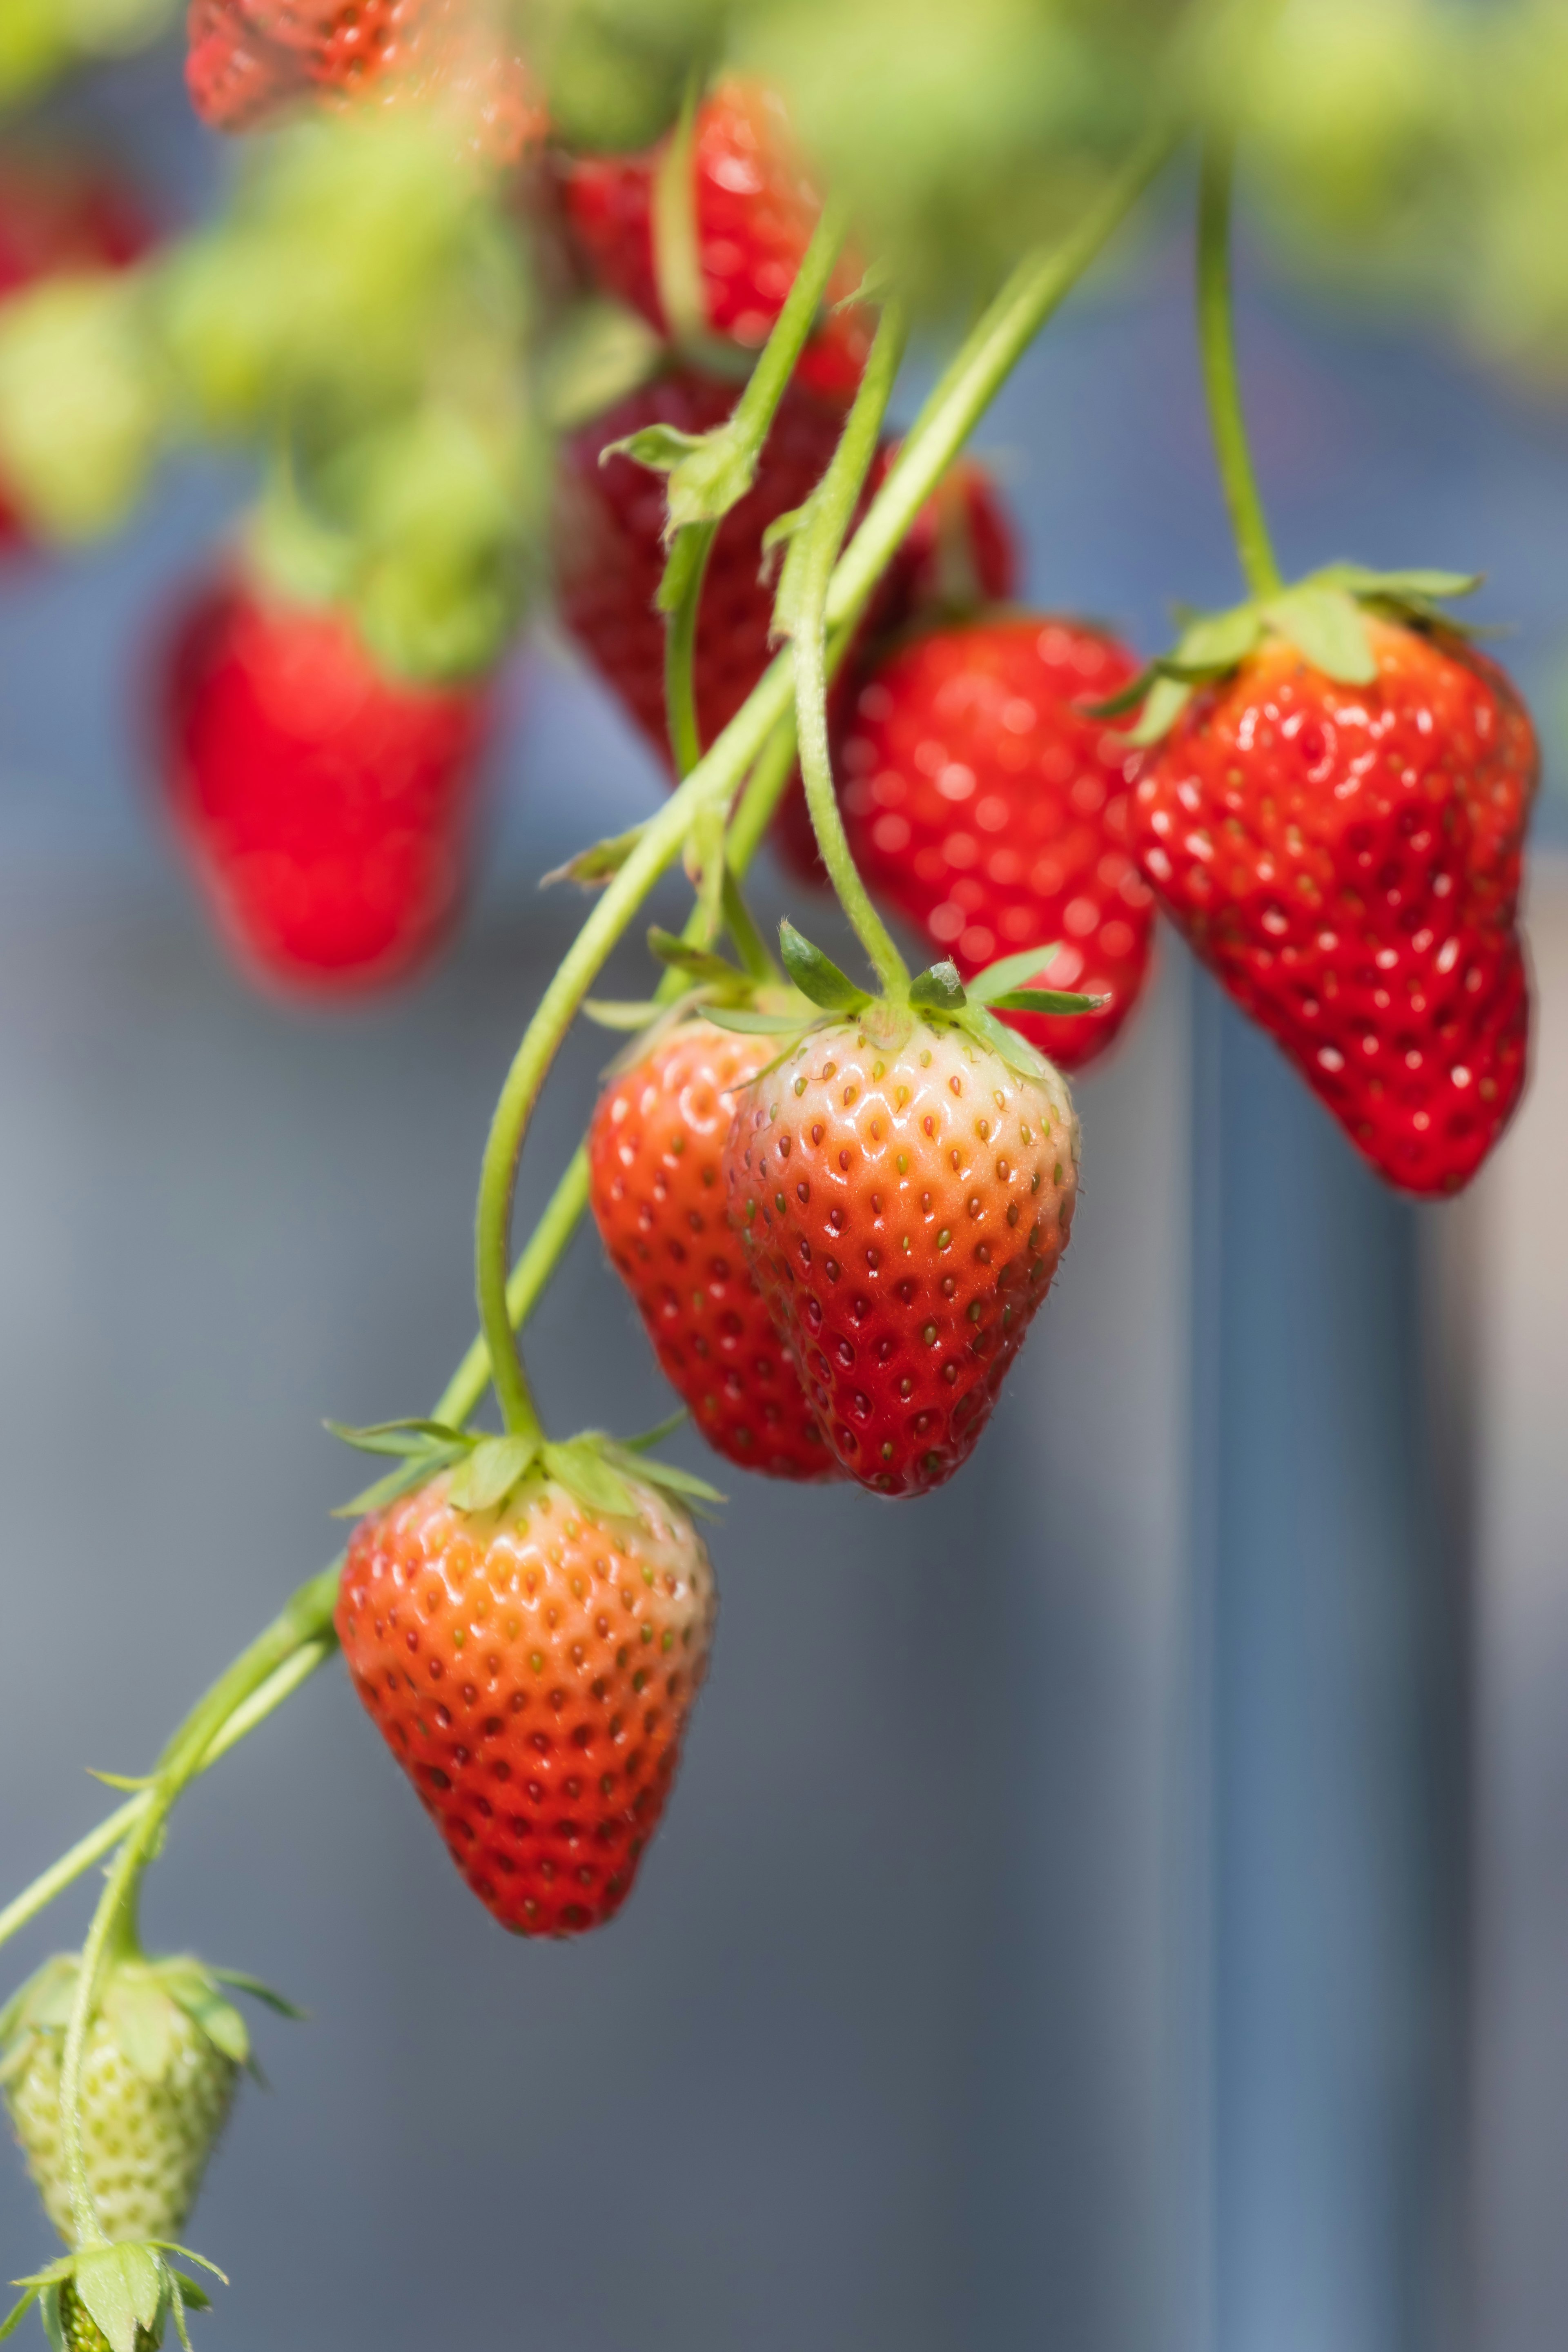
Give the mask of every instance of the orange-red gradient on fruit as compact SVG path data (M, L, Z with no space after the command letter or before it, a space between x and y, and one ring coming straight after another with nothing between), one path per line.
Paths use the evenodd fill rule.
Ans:
M705 1675L717 1601L710 1563L689 1518L649 1486L634 1487L635 1518L595 1514L556 1483L534 1481L498 1510L468 1516L449 1504L446 1474L358 1526L345 1561L334 1622L356 1689L473 1891L501 1925L521 1935L572 1936L606 1922L624 1904L668 1797L691 1705Z
M1072 620L1007 613L930 630L894 648L860 683L843 730L841 798L852 852L873 895L920 929L936 956L951 956L965 979L994 960L1038 944L1061 943L1040 984L1109 998L1101 1012L1071 1017L1008 1013L1001 1016L1066 1068L1084 1067L1112 1043L1135 1006L1149 971L1153 901L1131 851L1128 817L1138 758L1110 722L1089 717L1083 706L1111 698L1137 674L1135 658L1113 638Z
M600 1099L588 1136L590 1201L604 1246L637 1305L662 1369L710 1444L743 1468L799 1481L843 1475L729 1222L724 1152L739 1090L774 1055L777 1041L732 1034L698 1019L679 1025L631 1069L614 1078Z
M176 634L164 685L164 788L179 841L225 939L247 968L270 983L310 995L374 990L404 978L436 951L456 914L465 879L476 772L489 732L490 699L483 687L433 688L389 677L370 658L348 617L331 609L275 604L229 579L203 589Z
M1316 671L1283 639L1268 640L1231 678L1196 695L1149 761L1135 793L1132 836L1145 873L1167 910L1239 1005L1274 1036L1372 1165L1391 1183L1420 1196L1453 1193L1471 1179L1516 1109L1526 1077L1531 1003L1517 912L1523 835L1539 765L1530 716L1503 671L1460 639L1368 620L1378 675L1369 686L1339 684Z
M907 1045L889 1051L855 1023L816 1030L741 1096L726 1156L731 1211L777 1326L786 1337L835 1453L859 1483L886 1495L919 1495L950 1478L971 1454L1069 1238L1077 1191L1078 1127L1065 1082L1053 1068L1038 1078L1016 1076L995 1054L952 1031L917 1025Z

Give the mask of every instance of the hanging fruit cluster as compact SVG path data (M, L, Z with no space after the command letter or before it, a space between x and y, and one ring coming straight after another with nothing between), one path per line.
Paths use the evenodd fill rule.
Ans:
M665 1811L713 1635L714 1573L696 1518L714 1490L635 1440L546 1434L515 1338L587 1209L663 1371L710 1448L743 1472L918 1498L967 1463L1071 1237L1081 1139L1068 1084L1135 1019L1161 909L1388 1183L1435 1199L1468 1183L1507 1126L1527 1078L1530 996L1517 910L1536 744L1518 693L1451 614L1468 575L1336 565L1283 582L1247 454L1226 276L1236 89L1252 89L1269 196L1326 253L1335 197L1364 268L1421 240L1455 128L1385 23L1333 0L1297 12L1277 45L1218 5L958 13L854 0L828 14L759 5L734 55L718 9L634 10L616 0L192 0L184 58L190 103L247 156L216 218L163 241L104 173L23 148L0 164L0 536L16 564L120 524L165 461L199 444L250 453L258 495L167 632L160 713L168 835L234 961L266 988L323 998L405 983L449 939L464 894L501 665L544 604L668 771L668 793L628 835L586 847L567 870L597 895L507 1075L483 1159L477 1226L481 1337L428 1415L339 1433L382 1462L343 1559L308 1583L203 1700L123 1807L0 1916L3 1938L102 1854L115 1857L82 1953L49 1962L0 2013L0 2081L64 2256L23 2283L56 2346L147 2352L206 2299L176 2242L249 2048L226 1972L142 1952L136 1897L183 1790L335 1651L473 1892L519 1935L575 1936L615 1916ZM1215 443L1248 596L1145 663L1106 628L1021 602L1016 537L999 488L962 446L1010 369L1190 134L1202 143L1197 319ZM512 1189L533 1106L578 1013L632 1034L531 1242L510 1265ZM168 12L21 5L0 37L0 98L161 28ZM785 922L774 956L746 906L746 868L766 840L800 901L834 892L865 951L864 985ZM596 975L662 875L682 863L694 888L684 932L648 934L660 977L646 1002L594 1002ZM1502 106L1500 58L1564 12L1515 0L1502 26L1446 16L1482 112ZM941 333L960 304L978 315L901 437L889 413L912 319ZM1550 271L1515 259L1514 347L1551 345ZM1344 56L1382 60L1389 103L1357 113L1323 95ZM501 1427L470 1425L489 1387Z

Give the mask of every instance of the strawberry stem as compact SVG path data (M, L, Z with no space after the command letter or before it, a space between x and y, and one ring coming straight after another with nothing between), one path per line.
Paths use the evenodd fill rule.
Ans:
M1197 246L1197 320L1205 391L1216 460L1240 564L1252 595L1261 601L1279 593L1283 584L1272 546L1251 456L1240 393L1234 330L1230 256L1230 231L1236 140L1234 127L1227 123L1212 128L1205 140L1201 162Z
M796 722L801 768L815 834L831 883L885 992L900 992L908 986L909 970L862 881L848 845L833 779L827 725L826 607L830 579L870 466L904 349L905 331L901 308L891 301L884 309L854 404L826 471L813 493L786 560L779 597L793 632Z
M687 526L677 532L667 564L662 591L670 600L666 620L665 674L667 724L677 774L684 778L701 758L702 750L695 692L695 659L701 594L709 557L719 525L710 522Z

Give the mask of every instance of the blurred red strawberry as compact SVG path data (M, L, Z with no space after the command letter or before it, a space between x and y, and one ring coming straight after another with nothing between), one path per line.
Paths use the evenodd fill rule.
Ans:
M57 276L128 267L141 257L153 241L153 231L132 189L102 164L30 151L0 154L0 302L40 280ZM26 545L30 534L0 481L0 552Z
M186 611L174 638L164 681L164 788L181 844L220 929L242 963L262 979L298 993L326 995L376 990L405 977L434 952L451 923L461 896L476 771L489 735L491 700L484 686L431 688L389 677L373 663L348 618L333 610L277 604L232 575L203 586Z
M699 108L693 146L695 225L708 328L748 349L761 348L777 317L816 226L821 202L802 168L781 99L754 81L726 76ZM598 285L637 309L662 332L670 331L657 280L652 230L652 194L663 144L642 155L571 158L563 164L564 210L580 251ZM860 311L830 311L813 336L799 363L798 379L808 389L842 404L854 395L869 346L869 330ZM834 280L836 297L852 293L860 271L847 261Z
M473 151L496 165L510 166L542 138L546 122L521 60L473 17L461 0L191 0L187 19L186 89L200 120L217 130L238 133L263 126L292 106L311 99L343 101L373 89L378 98L444 99L459 115Z

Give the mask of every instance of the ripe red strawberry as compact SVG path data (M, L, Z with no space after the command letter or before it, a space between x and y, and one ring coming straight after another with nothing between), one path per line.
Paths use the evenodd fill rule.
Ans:
M668 759L664 686L664 624L653 603L664 566L665 487L662 479L622 453L598 463L606 446L658 421L697 435L723 423L734 407L736 386L681 367L631 394L563 446L559 474L555 541L561 611L567 628L651 744ZM761 579L763 532L773 520L804 502L833 456L842 419L826 404L792 387L780 405L752 489L726 516L716 535L704 583L695 670L698 719L703 743L710 744L744 702L770 660L773 588Z
M45 278L70 273L123 268L140 258L152 242L152 231L132 193L120 179L100 168L37 153L0 155L0 301ZM26 546L30 535L18 509L0 482L0 551Z
M819 1480L841 1475L730 1224L723 1154L733 1117L735 1094L773 1056L773 1041L729 1033L700 1018L682 1024L605 1089L589 1131L590 1202L605 1247L637 1306L663 1370L710 1445L742 1467L795 1479Z
M1525 1080L1530 998L1516 918L1522 835L1539 763L1531 719L1504 673L1452 633L1365 620L1376 676L1369 685L1341 684L1310 665L1284 633L1265 637L1225 680L1198 689L1146 763L1133 798L1132 845L1161 902L1237 1002L1273 1035L1380 1174L1422 1196L1456 1192L1475 1173L1516 1108Z
M521 1935L570 1936L607 1921L625 1901L672 1786L687 1717L705 1673L716 1602L710 1559L689 1517L653 1484L628 1480L632 1516L589 1507L556 1479L532 1475L494 1508L465 1512L451 1501L455 1473L448 1471L358 1526L344 1562L336 1626L357 1691L437 1825L464 1878L500 1923Z
M709 328L747 348L761 348L778 315L816 224L821 201L802 171L781 99L755 82L728 76L705 100L698 110L693 149L695 227ZM563 163L563 205L570 227L593 277L603 289L636 307L661 331L669 332L656 278L651 218L654 183L663 145L641 156L577 157ZM842 404L854 395L870 344L865 319L854 310L829 312L802 354L798 377L810 389ZM832 292L839 299L855 289L859 269L847 262L837 274Z
M546 122L521 60L498 42L458 0L191 0L187 22L186 82L194 110L209 127L235 133L258 128L302 100L351 100L373 89L377 96L445 97L464 116L474 151L495 164L510 165L542 138Z
M816 1030L741 1096L726 1156L731 1215L742 1235L763 1295L797 1361L835 1454L860 1483L888 1495L921 1494L948 1479L972 1452L1068 1238L1076 1193L1079 1129L1065 1083L1047 1063L1031 1076L958 1025L924 1018L899 1021L881 1004Z
M483 687L434 688L391 678L374 665L347 618L334 611L275 604L237 579L205 585L187 610L174 644L165 683L164 783L179 838L220 929L243 962L263 979L308 994L379 989L406 975L433 952L453 920L462 887L476 771L489 735L490 703Z
M1110 698L1137 673L1134 658L1110 637L1072 621L1001 613L911 637L888 654L859 684L844 724L842 804L853 854L873 895L921 929L968 977L997 958L1031 946L1063 942L1047 974L1052 986L1110 998L1104 1011L1071 1018L1013 1012L1001 1015L1066 1067L1083 1066L1110 1045L1135 1004L1148 970L1152 901L1128 848L1129 798L1140 757L1106 720L1089 718L1081 706Z

